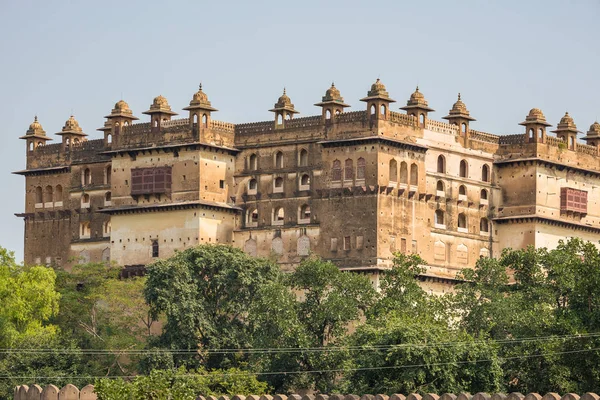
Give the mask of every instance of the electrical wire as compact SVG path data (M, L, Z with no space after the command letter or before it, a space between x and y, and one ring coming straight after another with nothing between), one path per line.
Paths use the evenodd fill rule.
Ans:
M159 352L174 354L196 354L200 352L208 354L238 354L242 353L255 354L295 353L314 352L357 351L370 351L409 348L454 347L464 345L487 344L489 340L477 340L473 341L418 343L407 343L391 345L369 346L342 346L294 348L290 347L276 348L220 349L109 349L66 349L6 348L0 349L0 354L59 354L112 355L116 354L129 355L136 355L153 354ZM584 339L600 337L600 333L588 333L586 334L561 335L530 337L522 338L493 340L493 343L502 345L557 340Z
M217 372L198 374L174 374L173 377L190 377L227 376L245 376L284 375L314 373L356 372L365 371L429 367L433 366L458 365L472 364L498 361L494 359L485 359L481 360L445 362L421 364L415 364L392 366L353 368L326 369L305 371L251 372L239 372L231 373L225 372L221 373ZM82 378L89 379L99 379L106 378L110 379L121 378L126 378L147 377L148 375L101 376L73 375L75 376L40 376L32 375L30 376L0 376L0 379L78 379ZM500 360L510 360L536 358L557 355L582 353L600 350L600 346L595 348L567 351L504 357Z

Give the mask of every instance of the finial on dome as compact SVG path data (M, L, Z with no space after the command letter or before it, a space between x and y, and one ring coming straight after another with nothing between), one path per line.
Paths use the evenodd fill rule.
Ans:
M458 100L461 100L461 94L459 91L458 96Z
M199 89L201 92L202 88L202 84L200 81L199 85Z

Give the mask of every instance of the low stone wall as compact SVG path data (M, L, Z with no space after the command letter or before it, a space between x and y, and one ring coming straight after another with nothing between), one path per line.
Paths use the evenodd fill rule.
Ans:
M586 393L582 395L571 393L561 395L557 393L548 393L543 396L537 393L530 393L526 395L517 392L509 394L499 393L494 394L480 393L473 395L466 393L453 394L447 393L440 395L429 393L423 395L414 393L406 395L400 394L387 395L383 394L365 394L361 396L353 394L331 394L303 395L295 394L285 395L281 394L271 395L252 395L218 396L198 396L196 400L600 400L600 396L594 393ZM49 385L42 390L38 385L31 386L23 385L15 388L14 400L97 400L93 385L87 385L80 391L73 385L69 384L59 390L55 385Z
M93 385L88 385L80 390L75 386L71 384L69 384L60 389L53 385L49 385L42 389L39 385L35 385L29 386L25 385L17 386L14 392L14 400L98 400Z

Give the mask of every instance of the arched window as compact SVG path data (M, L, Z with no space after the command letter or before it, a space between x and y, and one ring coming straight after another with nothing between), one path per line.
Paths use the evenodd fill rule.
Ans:
M255 154L251 154L249 158L248 166L250 170L257 170L257 155Z
M279 125L283 124L283 118L282 114L278 114L277 119L277 124Z
M331 118L331 113L330 109L327 109L325 113L325 118L326 120L330 120Z
M438 180L436 186L436 191L440 192L444 192L444 183L440 180Z
M53 201L53 187L49 185L47 187L46 185L44 196L44 202L48 203L52 203Z
M257 180L253 178L249 181L248 188L250 192L256 192L257 190Z
M459 168L459 176L462 177L466 178L468 175L468 165L466 161L465 160L461 160Z
M444 156L443 155L439 155L437 161L437 172L440 173L445 173L446 171L446 161Z
M376 107L373 103L370 108L370 115L373 116L376 114Z
M35 188L35 203L43 203L43 190L41 186L39 186Z
M459 195L462 196L466 196L467 194L466 186L462 185L460 185L459 188Z
M155 128L158 127L158 119L154 120L154 126Z
M61 185L57 185L54 192L54 202L57 203L57 202L60 203L63 201L63 189Z
M300 207L299 214L299 222L305 223L309 223L310 221L311 213L309 204L305 204Z
M283 207L279 207L274 210L273 219L273 221L276 223L283 223L284 221L284 211Z
M256 208L252 208L247 210L246 219L247 225L250 226L255 226L258 222L258 211Z
M284 181L282 177L276 177L274 183L274 188L279 189L283 189L283 187Z
M197 125L198 123L198 115L199 114L195 113L193 115L193 124Z
M207 127L208 125L207 120L208 122L207 114L203 114L202 119L202 123L203 127Z
M569 137L569 147L570 149L574 149L575 145L575 141L573 136Z
M466 123L462 123L462 133L466 133L467 131L467 125Z
M300 152L299 163L300 166L308 166L308 152L306 149L302 149Z
M435 211L434 220L435 226L438 227L445 227L444 220L444 211L439 209Z
M420 123L421 127L424 127L425 125L425 114L421 113L420 116Z
M366 176L366 163L365 159L361 157L357 161L357 179L360 180L364 180Z
M481 218L480 223L480 233L489 233L489 222L487 218Z
M380 108L381 115L384 116L386 115L386 106L382 104Z
M345 161L344 176L344 180L348 181L349 180L353 180L354 176L353 160L351 159L346 159Z
M110 221L105 221L103 225L103 234L106 238L106 236L110 236L111 230L111 225Z
M398 179L398 173L397 162L395 159L391 159L389 163L389 179L390 183L396 183Z
M332 166L332 176L331 180L334 181L341 181L342 177L342 172L341 161L339 160L334 160Z
M463 213L459 213L458 218L458 226L459 230L466 230L467 228L467 218L465 214Z
M34 143L33 142L29 142L29 151L33 151L34 147Z
M408 167L407 163L403 161L400 166L400 183L404 184L408 184Z
M487 182L491 181L490 180L490 177L489 168L487 164L484 164L482 168L482 181Z
M417 186L418 184L418 167L414 162L412 165L411 163L410 178L410 185L413 186Z
M531 128L529 130L529 138L532 139L534 138L534 130L535 129Z
M89 168L85 168L82 177L82 185L90 185L91 183L91 172Z
M109 166L107 166L105 170L105 184L110 185L111 183L111 167Z
M44 142L40 141L39 140L36 147L44 146Z
M304 174L301 176L300 185L303 186L309 186L310 184L310 177L308 174Z
M110 144L112 143L112 136L111 134L107 134L106 139L107 143Z
M543 135L544 131L543 128L539 128L539 139L543 139Z
M480 199L483 200L488 200L488 193L486 189L482 189L480 193Z
M80 225L80 238L90 238L91 234L90 223L86 221L87 222L82 222Z
M90 198L89 194L83 194L81 198L81 207L84 208L89 208L90 204Z
M275 168L283 168L283 153L280 151L275 154Z
M111 192L106 192L105 195L105 205L110 205L111 201Z

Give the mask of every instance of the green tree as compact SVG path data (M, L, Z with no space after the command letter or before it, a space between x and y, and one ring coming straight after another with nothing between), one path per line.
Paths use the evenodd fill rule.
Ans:
M122 350L143 349L151 336L151 328L154 320L150 315L150 310L144 299L143 293L145 278L119 279L120 268L103 263L89 263L74 266L71 272L59 271L58 287L61 294L60 313L53 320L61 329L63 335L75 341L80 348L102 350L103 354L98 354L86 365L93 375L107 375L130 374L135 372L135 358L125 357Z
M349 366L352 370L346 376L343 390L362 393L395 392L399 393L424 392L492 391L498 389L502 375L494 344L488 341L477 341L470 335L460 329L453 328L449 320L448 303L444 297L428 296L415 278L424 272L423 261L417 256L396 254L392 269L383 273L380 286L380 296L377 303L368 311L366 323L358 327L355 333L349 337L347 342L352 348Z
M166 349L183 349L198 352L194 358L184 355L175 356L176 365L186 365L190 367L196 367L201 364L208 368L236 366L246 358L242 352L236 354L207 352L211 349L247 349L251 343L247 320L249 310L254 302L261 287L279 276L278 266L264 259L253 258L238 249L223 245L201 245L178 253L168 259L158 261L148 266L145 297L155 317L162 313L167 318L161 336L155 344Z
M372 284L366 276L341 271L334 264L312 257L302 262L294 272L280 280L272 282L261 288L258 299L251 311L249 317L254 330L255 348L292 349L288 351L258 352L253 357L253 365L257 365L265 371L288 371L292 373L272 375L268 377L270 383L278 390L288 390L314 388L324 392L330 392L335 384L337 374L333 372L308 373L311 371L320 371L340 368L346 360L346 353L337 349L352 326L358 322L375 300L376 294Z

